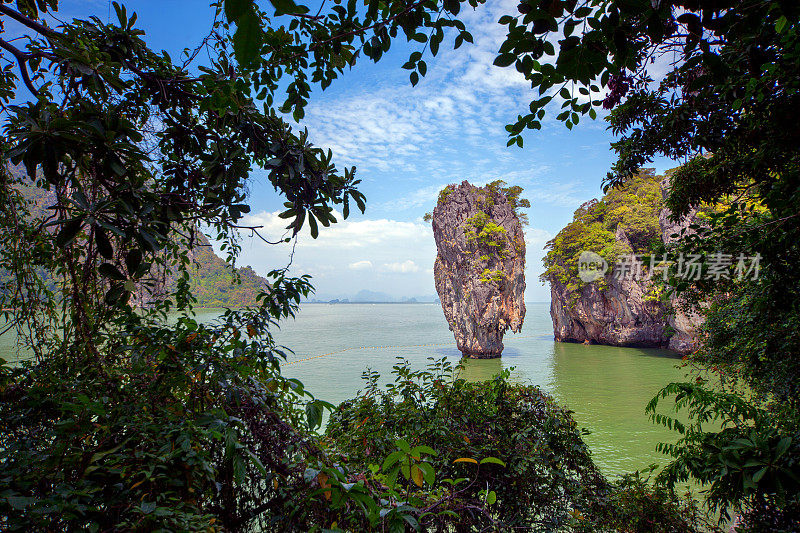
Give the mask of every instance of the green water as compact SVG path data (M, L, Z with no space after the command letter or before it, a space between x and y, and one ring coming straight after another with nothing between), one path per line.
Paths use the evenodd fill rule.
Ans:
M675 366L680 362L665 351L558 343L553 341L548 303L530 303L528 307L523 332L506 336L502 359L465 361L464 377L473 380L488 379L502 369L513 367L512 379L540 386L573 412L578 424L592 432L585 438L603 472L611 475L643 468L653 463L665 464L665 458L654 450L657 442L675 440L674 433L651 424L644 413L644 406L664 384L683 378L683 372ZM282 368L285 375L298 378L318 397L335 404L352 397L362 386L361 373L369 367L388 378L396 356L404 357L417 367L425 366L428 357L446 357L454 363L461 359L439 304L304 304L296 319L285 322L276 334L278 342L291 348L296 352ZM14 339L4 334L0 339L0 355L7 359L15 359ZM214 320L220 311L205 310L198 313L199 320Z
M522 333L506 335L503 358L488 360L466 360L465 379L487 379L505 368L514 367L513 379L539 386L573 411L578 424L592 432L585 438L603 472L611 475L643 468L653 463L665 464L665 457L654 450L659 441L674 441L675 434L650 422L644 412L645 405L664 384L683 378L683 371L675 366L681 361L665 351L554 343L548 303L527 304L527 313ZM286 322L276 336L277 341L293 349L295 354L283 368L284 375L298 378L318 397L336 404L353 396L362 386L361 374L368 366L388 378L396 356L402 356L418 367L425 365L428 357L446 357L454 363L462 359L438 304L305 304L295 320ZM216 312L206 311L200 318L212 318Z

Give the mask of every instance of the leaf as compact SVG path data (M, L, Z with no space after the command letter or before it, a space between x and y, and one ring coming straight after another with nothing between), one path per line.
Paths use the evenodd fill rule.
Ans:
M102 263L98 268L98 272L105 277L112 279L119 280L123 280L127 277L114 265L110 263Z
M268 477L268 472L259 458L249 449L245 447L245 452L249 455L253 463L264 477Z
M264 34L261 27L260 20L255 11L251 9L240 17L237 21L237 29L233 37L234 53L239 64L245 66L252 65L260 54L261 46L263 42Z
M780 440L776 446L776 457L782 456L788 449L791 443L791 437L785 437Z
M320 472L317 477L317 480L321 488L328 489L332 486L328 482L329 477L325 472ZM327 489L324 493L325 500L331 500L331 491Z
M247 11L253 9L253 0L225 0L224 8L226 17L229 22L235 22Z
M99 227L95 227L95 239L97 246L98 251L102 257L108 260L112 259L113 253L113 249L110 241L104 230Z
M495 491L489 491L486 498L486 504L488 505L492 505L496 502L497 498Z
M319 236L319 230L316 218L309 212L308 218L310 233L312 238L315 239Z
M452 462L455 463L453 464L462 462L463 463L472 463L477 465L478 461L472 458L458 458Z
M126 254L125 259L126 267L131 275L136 272L141 264L143 256L141 250L137 249L133 249Z
M497 458L493 457L486 457L480 461L480 464L485 464L489 463L493 464L497 464L501 466L505 467L506 465L503 461Z
M310 401L306 406L305 410L307 421L308 426L313 429L319 427L322 422L322 413L323 413L321 405L316 401Z
M418 487L422 487L423 481L423 473L417 464L411 466L411 476L410 476L412 480Z
M511 64L515 62L516 58L515 54L508 53L506 54L501 54L495 58L493 63L495 66L504 67L510 66Z
M11 507L16 510L21 510L36 501L35 498L18 496L8 496L6 499Z
M301 11L303 11L297 7L299 6L292 0L269 0L275 9L275 15L277 16L289 13L295 13Z
M778 34L781 34L785 28L788 22L786 16L782 16L776 21L775 25L775 29Z
M413 448L412 452L416 455L423 453L434 456L438 455L436 451L430 447L425 445L421 445Z
M83 217L79 217L66 222L56 237L56 241L59 246L65 246L69 244L74 240L81 229L83 224Z
M385 471L403 457L403 453L400 451L395 451L387 456L381 468Z
M423 462L418 465L421 470L422 470L424 479L428 484L432 486L435 481L435 472L433 466L429 463Z
M395 446L396 444L397 448L401 450L407 454L410 454L411 452L410 446L406 440L402 439L399 439L395 441Z

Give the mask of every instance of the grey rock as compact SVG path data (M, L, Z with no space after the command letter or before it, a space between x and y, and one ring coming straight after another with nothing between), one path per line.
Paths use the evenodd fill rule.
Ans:
M702 315L692 309L680 298L672 298L667 305L652 296L653 284L650 280L616 279L610 271L606 276L607 287L601 291L596 283L585 284L576 294L571 293L556 279L550 278L551 298L551 315L553 323L555 340L565 342L591 343L618 346L667 348L680 353L688 353L697 349L697 338L696 331L703 321ZM694 212L678 221L671 220L669 209L664 208L658 213L663 242L668 243L677 240L671 235L692 232L688 227L694 217ZM616 241L630 246L630 242L623 228L618 227L615 233ZM662 182L662 194L666 195L668 179Z
M455 337L458 349L466 356L477 358L499 357L503 349L503 336L507 330L520 331L525 317L524 293L525 287L525 243L521 225L511 206L503 196L495 197L493 202L485 203L486 193L464 181L452 190L433 212L432 225L437 248L437 256L434 267L435 282L445 316ZM474 239L468 239L466 221L482 211L486 212L494 223L507 230L501 239L503 243L501 252ZM502 280L496 281L481 280L486 269L502 273Z

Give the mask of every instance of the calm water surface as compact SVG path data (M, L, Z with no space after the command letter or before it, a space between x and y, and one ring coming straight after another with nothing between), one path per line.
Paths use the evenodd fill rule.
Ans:
M514 367L513 380L539 386L572 411L579 424L591 432L586 438L596 461L608 475L644 468L653 463L665 464L665 458L653 449L659 441L674 442L675 434L650 422L644 413L644 406L664 384L684 378L684 372L677 367L679 360L664 351L554 343L548 303L529 303L522 333L506 335L503 358L490 360L465 360L465 378L473 380L488 379L503 369ZM354 396L363 385L361 374L368 368L378 371L387 381L399 355L418 368L427 364L427 357L445 357L454 363L462 360L439 304L304 304L296 319L285 322L276 334L277 341L296 352L283 366L284 375L299 378L315 396L335 404ZM0 337L0 357L15 359L14 341L9 334ZM197 313L200 320L212 320L220 315L218 310L204 310Z
M529 303L522 333L505 335L503 358L488 360L465 360L465 379L486 380L505 368L514 367L513 379L538 386L555 397L561 404L572 410L578 423L591 432L586 438L596 461L608 475L644 468L653 463L665 464L665 457L654 450L659 441L674 442L675 434L650 422L644 412L645 404L668 382L682 379L685 373L676 366L681 361L665 351L595 346L554 342L548 303ZM277 341L296 352L282 368L286 376L299 378L314 395L335 404L352 397L363 385L362 374L368 367L388 378L399 355L416 367L425 366L428 357L446 357L454 363L462 360L439 304L304 304L295 320L286 322L276 336ZM216 316L214 311L205 311L201 318Z

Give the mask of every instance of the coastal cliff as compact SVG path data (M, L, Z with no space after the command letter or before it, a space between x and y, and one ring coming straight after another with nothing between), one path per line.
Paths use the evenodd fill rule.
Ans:
M576 257L584 250L597 254L611 265L616 258L644 253L655 239L667 244L673 240L672 235L688 229L692 215L676 223L670 220L670 212L662 205L670 178L656 175L652 170L644 170L621 190L612 190L599 201L587 202L576 211L574 220L547 245L549 250L544 260L546 271L541 278L551 284L551 314L556 341L590 343L619 346L668 348L680 353L687 353L697 349L696 328L702 324L702 316L693 311L678 297L664 297L662 288L655 281L644 276L617 276L609 266L602 278L586 283L579 278Z
M256 297L270 288L268 280L260 276L249 266L232 268L230 264L216 254L209 240L198 228L194 228L194 246L186 251L191 263L189 271L192 291L195 298L197 307L229 307L234 308L260 305ZM43 222L51 215L51 208L56 202L55 193L35 186L31 184L14 187L26 202L27 215L32 221ZM139 286L133 295L132 305L147 307L155 295L161 295L173 291L177 282L176 273L153 267L147 286ZM25 182L25 170L18 166L10 166L6 169L20 181ZM42 269L39 273L48 286L52 286L52 274ZM0 269L0 285L6 282L8 273Z
M503 336L507 330L520 331L525 315L524 293L525 245L521 222L516 209L517 205L530 205L518 199L519 188L504 188L501 181L479 188L464 181L460 186L451 185L443 190L432 216L432 225L437 248L434 270L435 282L445 316L455 337L458 349L466 356L477 358L499 357L503 349Z

